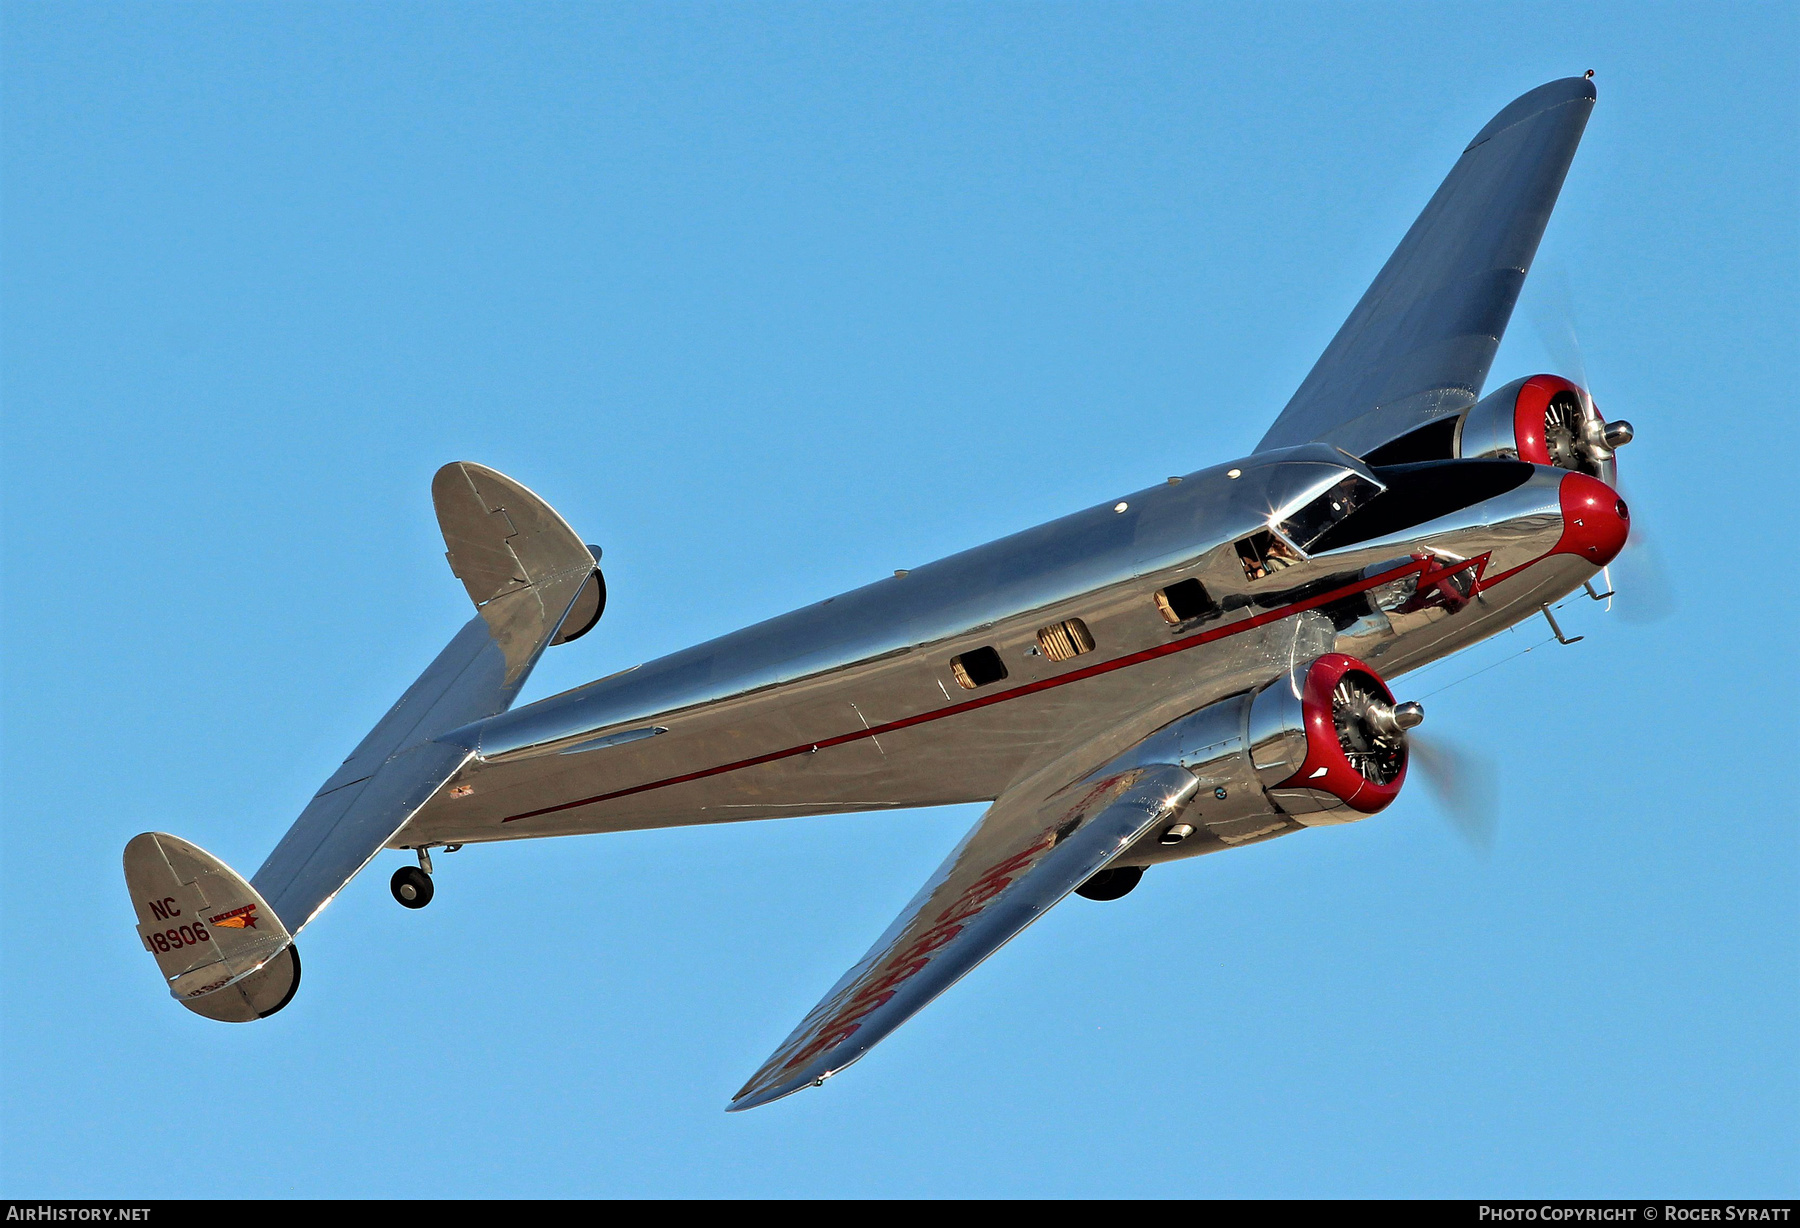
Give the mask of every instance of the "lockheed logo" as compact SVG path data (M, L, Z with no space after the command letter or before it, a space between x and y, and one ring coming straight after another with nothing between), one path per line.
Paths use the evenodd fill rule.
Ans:
M256 927L256 905L252 903L214 916L208 919L209 924L222 927L242 929Z

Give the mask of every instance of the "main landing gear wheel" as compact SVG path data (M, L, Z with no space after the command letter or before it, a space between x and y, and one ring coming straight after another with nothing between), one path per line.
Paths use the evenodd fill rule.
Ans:
M434 889L431 877L418 866L402 866L391 878L390 889L397 902L410 909L419 909L424 907L433 899Z
M1076 888L1076 893L1091 900L1108 901L1119 899L1131 892L1138 884L1144 874L1144 866L1121 866L1105 868L1097 872Z

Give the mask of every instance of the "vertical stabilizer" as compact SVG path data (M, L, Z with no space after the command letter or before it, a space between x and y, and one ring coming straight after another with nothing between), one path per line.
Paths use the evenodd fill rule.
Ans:
M131 840L124 851L124 871L137 915L139 939L155 959L173 997L198 1014L221 1021L246 1022L271 1015L289 1003L298 985L301 970L291 935L260 894L220 860L191 843L164 833L144 833Z

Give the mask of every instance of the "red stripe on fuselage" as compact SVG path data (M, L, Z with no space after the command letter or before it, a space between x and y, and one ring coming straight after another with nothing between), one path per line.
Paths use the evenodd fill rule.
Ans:
M1441 578L1468 567L1477 567L1477 576L1489 556L1485 554L1446 570L1434 568L1432 560L1414 560L1385 572L1263 614L1049 678L882 724L765 754L510 816L500 821L508 823L616 799L802 755L920 725L1069 684L1177 653L1276 622L1413 574ZM1490 581L1476 581L1471 597L1547 557L1549 552Z

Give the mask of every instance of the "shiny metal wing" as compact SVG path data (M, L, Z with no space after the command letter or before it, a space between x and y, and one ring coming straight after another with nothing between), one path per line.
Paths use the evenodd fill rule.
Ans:
M452 570L464 583L478 611L320 789L253 878L252 884L291 932L298 932L406 823L471 753L466 748L434 741L440 735L507 709L596 571L594 553L540 497L503 475L479 465L458 461L438 471L432 493Z
M1258 451L1322 440L1359 456L1443 415L1458 413L1477 399L1596 99L1593 81L1580 77L1548 82L1510 103L1476 135L1259 445Z
M732 1100L731 1112L756 1107L817 1083L849 1065L1126 848L1195 791L1197 778L1176 764L1110 766L1064 786L1040 790L1029 785L998 799L862 960L842 978Z

